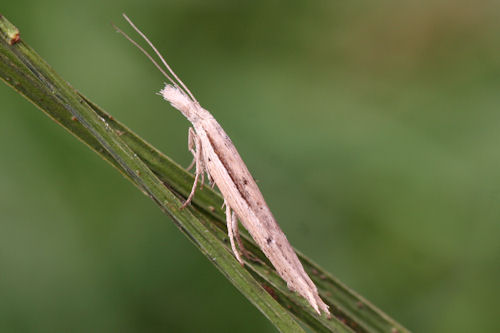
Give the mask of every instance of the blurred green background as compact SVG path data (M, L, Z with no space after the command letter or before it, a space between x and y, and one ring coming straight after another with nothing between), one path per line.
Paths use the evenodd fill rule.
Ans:
M500 263L500 150L500 3L496 1L386 1L378 2L310 1L108 1L19 0L2 2L0 11L21 30L21 36L77 89L181 164L188 165L187 136L188 122L155 94L165 81L144 57L111 28L110 21L127 28L119 13L125 12L149 35L200 101L220 121L237 146L292 244L410 329L419 332L493 332L498 326ZM0 332L274 332L274 328L192 245L157 207L108 165L3 83L0 87L1 112L0 137Z

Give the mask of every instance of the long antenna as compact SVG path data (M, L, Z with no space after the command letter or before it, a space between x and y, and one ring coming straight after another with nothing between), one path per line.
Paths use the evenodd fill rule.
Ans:
M119 28L113 24L112 25L118 33L122 34L125 38L146 55L147 57L163 75L177 88L180 89L177 84L164 70L150 54L134 40Z
M161 54L154 45L140 29L136 27L134 23L128 18L126 14L122 14L125 19L140 36L145 40L162 62L167 69L172 75L180 84L186 93L190 96L193 101L198 102L194 96L187 87L180 79L170 67ZM138 46L138 44L134 42L134 44L145 53L147 54L142 48ZM130 40L132 40L127 36L123 32L119 31ZM149 57L151 61L152 59L148 54L148 59ZM167 76L171 82L173 81ZM178 87L177 84L174 83L175 86ZM155 60L152 62L156 64Z

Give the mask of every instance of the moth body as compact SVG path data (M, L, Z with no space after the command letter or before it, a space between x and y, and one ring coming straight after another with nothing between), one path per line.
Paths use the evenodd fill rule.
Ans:
M167 84L160 94L184 115L193 125L196 138L199 142L199 149L201 149L201 166L197 168L197 173L206 172L219 188L225 200L226 205L232 210L276 269L279 274L287 283L289 289L297 292L306 299L317 312L329 313L328 307L320 298L316 287L307 274L290 244L275 220L262 195L257 185L231 140L220 125L211 114L196 102L188 103L189 97L180 91L175 92L177 88ZM233 248L238 259L242 262L235 248ZM239 236L230 234L229 237ZM228 225L231 220L228 216Z
M289 289L296 292L306 299L318 314L325 313L330 316L328 307L319 296L317 288L305 271L295 252L275 220L258 187L231 140L213 116L201 106L190 91L171 69L159 52L144 34L124 14L125 18L138 33L142 36L155 52L163 63L164 69L146 51L127 35L117 28L123 35L143 52L172 84L168 84L160 91L160 95L179 111L192 123L193 127L189 129L188 146L194 157L194 163L196 167L194 185L183 207L189 204L194 195L200 175L202 184L206 172L212 183L217 185L225 201L228 233L232 249L238 261L243 264L236 243L244 255L246 253L238 233L238 218L286 283Z

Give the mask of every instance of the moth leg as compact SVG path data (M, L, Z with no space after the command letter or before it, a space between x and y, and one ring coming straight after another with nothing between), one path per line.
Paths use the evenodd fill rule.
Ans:
M232 213L231 220L233 233L235 237L238 244L238 246L244 256L248 259L253 260L253 259L250 255L250 254L245 248L242 242L239 232L238 220L236 215L234 211Z
M195 164L196 160L194 157L192 161L190 164L186 169L186 171L190 171L193 167Z
M193 151L193 147L194 148L196 144L195 144L194 140L196 136L192 128L189 128L188 133L188 146L189 152L190 150L193 155L193 159L189 166L186 169L186 171L190 171L192 169L196 162L196 155Z
M203 187L205 180L205 174L204 170L206 170L203 160L200 155L201 176L200 187L199 187L201 191L203 188Z
M195 193L200 174L203 174L203 167L201 155L202 151L201 150L201 141L195 132L193 128L189 128L188 137L188 148L191 152L193 154L196 167L195 178L192 189L187 199L181 207L181 208L185 208L191 201Z
M240 255L237 249L234 241L233 224L233 217L235 217L234 212L232 215L231 209L227 203L225 201L226 211L226 220L228 232L228 234L230 241L231 247L236 257L236 258L241 265L244 265L244 263L240 256Z

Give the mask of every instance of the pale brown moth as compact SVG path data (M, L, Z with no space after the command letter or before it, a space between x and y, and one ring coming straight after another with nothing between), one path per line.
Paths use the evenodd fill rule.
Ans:
M289 289L296 292L306 299L318 314L325 313L330 316L328 308L319 295L316 287L304 269L296 254L282 231L275 220L262 195L256 183L229 137L211 114L202 107L190 91L172 70L156 48L125 14L122 14L126 20L154 51L172 77L154 60L152 56L121 30L115 27L117 31L121 33L147 56L170 82L160 91L160 95L185 116L193 125L188 132L188 146L194 158L193 162L195 166L195 180L190 194L182 207L189 204L194 195L200 176L202 184L206 172L211 183L217 185L224 199L229 240L234 254L239 262L243 265L244 263L236 246L236 242L244 255L247 255L239 236L238 225L239 220L272 263L281 277L285 280Z

